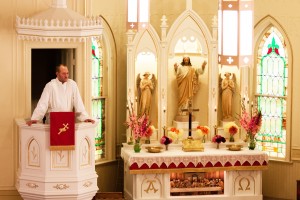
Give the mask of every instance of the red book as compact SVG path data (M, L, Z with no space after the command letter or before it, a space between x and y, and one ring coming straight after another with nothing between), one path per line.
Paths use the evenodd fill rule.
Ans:
M50 112L50 150L74 150L75 148L75 113L73 112Z

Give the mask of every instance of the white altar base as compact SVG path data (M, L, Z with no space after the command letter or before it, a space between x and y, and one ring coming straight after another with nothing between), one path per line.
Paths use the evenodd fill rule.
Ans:
M209 143L205 143L205 148L204 152L184 152L176 145L169 145L168 151L163 151L159 153L148 153L143 147L141 153L134 153L132 146L124 144L121 153L124 163L124 194L126 199L140 200L147 199L175 199L182 200L199 199L212 200L217 199L232 200L262 200L262 170L267 169L268 161L268 156L263 152L255 150L248 150L246 146L240 151L229 151L226 147L227 143L222 143L219 150L215 148L216 144ZM173 192L178 188L171 188L170 183L170 174L173 172L209 172L219 170L224 171L224 194L202 195L171 196L171 191ZM214 189L218 190L218 187L210 188L198 188L198 191L203 190L209 191ZM187 190L195 190L192 188L187 188ZM153 146L160 144L151 144Z
M18 126L19 140L19 162L16 187L23 199L28 200L56 199L59 200L85 200L92 199L98 190L97 181L97 175L95 169L95 145L94 134L97 123L75 123L75 150L57 151L49 151L50 141L50 129L49 125L39 124L33 124L31 127L26 124L24 119L19 120L15 120Z

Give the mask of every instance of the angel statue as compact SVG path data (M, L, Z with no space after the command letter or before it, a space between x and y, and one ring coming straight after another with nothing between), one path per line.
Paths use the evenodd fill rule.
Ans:
M136 83L138 94L138 115L141 116L145 114L145 115L149 116L150 109L151 103L152 94L155 88L156 79L154 74L152 74L152 76L149 72L145 72L143 75L143 78L140 77L140 74L137 75L137 79ZM151 75L151 79L149 78L150 76Z
M232 107L233 103L232 103L235 90L235 86L236 78L234 72L232 75L230 72L225 72L224 74L225 78L223 80L220 73L219 78L219 80L221 92L222 104L222 113L223 121L233 121L234 119L232 115Z

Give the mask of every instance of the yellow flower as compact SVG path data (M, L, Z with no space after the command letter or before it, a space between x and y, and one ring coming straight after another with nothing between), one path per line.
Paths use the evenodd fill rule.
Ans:
M234 122L229 122L225 124L224 128L224 132L229 134L233 136L233 134L234 136L237 132L238 134L239 128Z
M180 140L183 136L183 129L181 129L171 128L168 132L168 137L175 141L178 140Z

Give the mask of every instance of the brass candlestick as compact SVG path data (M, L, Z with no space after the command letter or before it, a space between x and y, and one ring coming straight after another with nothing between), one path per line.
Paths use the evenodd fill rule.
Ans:
M217 125L214 125L214 134L217 135Z

